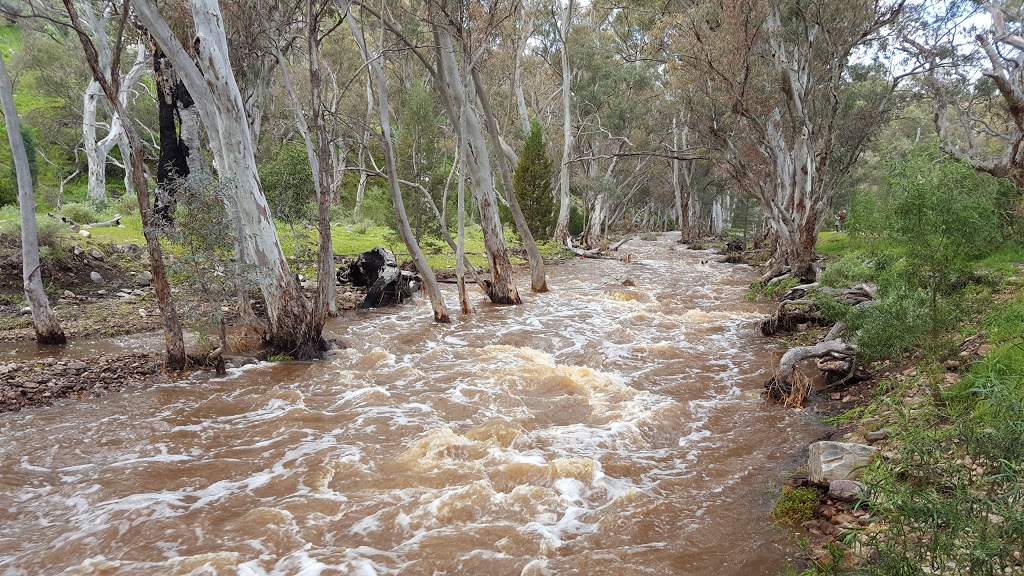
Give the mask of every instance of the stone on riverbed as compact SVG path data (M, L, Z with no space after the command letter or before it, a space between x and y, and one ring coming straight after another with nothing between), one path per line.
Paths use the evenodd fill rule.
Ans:
M877 451L871 446L860 444L824 441L811 444L809 448L808 465L811 483L826 485L835 480L855 479L860 475L861 469L869 464Z
M829 496L834 499L844 502L851 503L861 499L866 495L866 484L855 480L844 480L833 480L829 485Z

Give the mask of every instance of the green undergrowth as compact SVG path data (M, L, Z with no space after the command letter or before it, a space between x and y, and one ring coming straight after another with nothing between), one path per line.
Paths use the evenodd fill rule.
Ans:
M823 232L817 250L826 256L827 268L818 279L823 286L849 288L865 282L877 286L876 303L855 308L823 295L814 296L824 317L847 324L844 339L857 343L859 362L884 376L875 382L866 403L826 421L830 424L854 429L854 436L886 427L890 439L877 445L884 454L861 477L868 485L867 507L882 531L852 534L843 543L866 552L856 562L812 567L802 574L857 574L887 576L1024 574L1024 248L1011 217L1020 201L1020 191L929 150L922 150L892 166L887 188L867 200L854 200L848 233Z
M814 517L814 509L818 502L818 493L814 490L807 488L795 488L785 487L774 504L771 515L780 524L791 526L798 526Z

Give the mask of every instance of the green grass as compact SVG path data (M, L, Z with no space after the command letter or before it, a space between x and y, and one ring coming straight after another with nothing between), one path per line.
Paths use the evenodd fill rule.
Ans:
M792 526L797 526L813 518L815 508L818 502L818 493L814 490L806 488L787 488L781 493L772 510L771 514L774 519L781 524Z

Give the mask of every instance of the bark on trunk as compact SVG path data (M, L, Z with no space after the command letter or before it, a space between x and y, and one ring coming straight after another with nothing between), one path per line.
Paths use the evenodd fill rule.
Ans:
M347 22L375 79L378 97L378 108L381 125L381 144L388 172L389 187L399 227L400 236L407 247L426 288L431 304L435 321L442 323L450 323L450 318L433 272L429 265L414 236L407 217L400 188L397 167L392 146L389 114L388 91L384 71L377 56L371 56L353 15L350 11L345 14Z
M512 178L507 159L501 151L501 137L499 128L477 70L473 68L472 77L478 98L480 103L497 161L502 182L515 223L526 250L531 273L531 290L540 294L548 291L544 263L536 242L518 202L513 185Z
M195 102L209 138L228 213L241 231L241 238L237 239L238 259L260 272L255 276L266 303L269 326L268 338L274 347L297 358L318 358L324 345L321 333L322 323L317 322L285 258L256 168L254 141L245 107L232 70L220 9L216 0L191 0L190 9L199 41L196 45L198 68L160 15L152 0L132 0L136 14L171 61Z
M574 0L563 0L565 3L561 12L561 25L559 29L562 46L561 54L562 74L563 132L563 149L562 160L560 168L559 211L552 240L562 245L568 236L568 225L570 213L570 190L569 171L573 141L571 117L571 72L569 66L567 39L569 33Z
M66 344L66 338L57 318L51 309L42 284L37 225L35 214L36 207L29 163L22 135L20 123L14 100L13 87L0 54L0 98L17 181L21 231L22 251L23 290L31 311L37 342L41 344Z
M461 136L466 142L467 163L473 194L476 198L485 245L487 251L492 280L488 286L488 297L494 304L520 304L521 300L513 280L511 267L500 219L487 146L475 111L471 105L454 54L453 41L448 31L435 27L435 35L438 43L439 75L443 75L442 90L446 91L458 112L451 124L464 126Z
M145 178L145 168L142 143L132 120L127 115L119 93L114 88L107 74L100 65L100 58L95 45L82 26L76 9L70 0L64 0L64 4L84 50L94 80L100 84L102 91L113 110L114 116L121 119L131 152L131 173L133 178L152 275L163 325L167 355L167 368L178 371L185 367L186 358L181 328L173 301L164 266L158 232L151 214L148 187Z
M174 73L173 66L158 48L154 54L154 74L157 94L160 149L156 176L157 184L154 214L166 223L171 221L177 182L188 177L190 172L188 158L190 150L179 134L178 127L178 116L179 94L184 90Z

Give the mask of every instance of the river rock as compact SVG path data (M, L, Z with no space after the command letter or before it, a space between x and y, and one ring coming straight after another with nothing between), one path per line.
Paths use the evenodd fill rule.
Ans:
M138 286L145 287L149 286L152 282L153 277L151 272L147 271L144 271L136 276L135 281Z
M104 279L101 274L96 271L91 271L90 276L91 281L98 284L103 283Z
M833 499L849 503L862 499L866 493L866 484L855 480L835 480L830 482L828 495Z
M865 433L865 438L867 441L872 443L888 439L890 435L890 431L886 429L875 431Z
M96 260L102 261L106 258L105 254L101 251L97 249L90 250L90 257Z
M869 464L876 453L876 449L870 446L861 444L825 441L812 443L809 448L808 463L810 481L816 484L826 485L835 480L855 479L861 474L861 468Z

